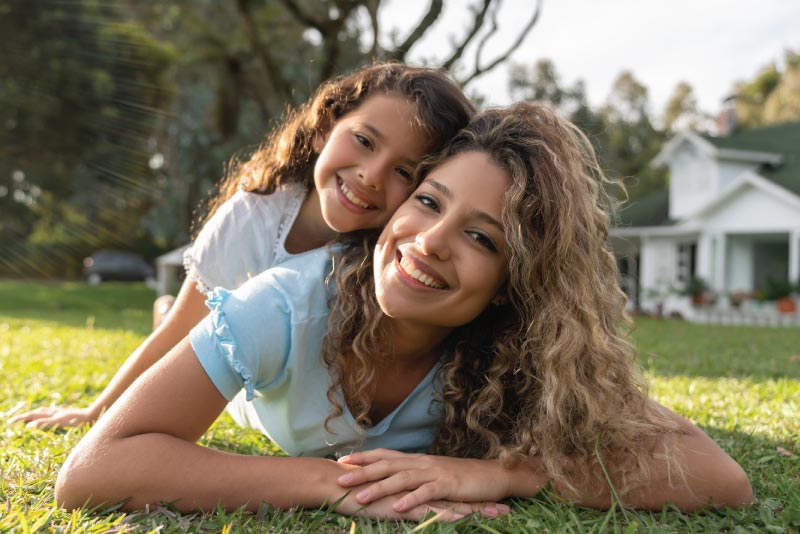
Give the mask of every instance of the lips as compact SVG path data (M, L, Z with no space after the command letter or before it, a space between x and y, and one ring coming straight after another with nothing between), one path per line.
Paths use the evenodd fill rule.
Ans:
M336 180L340 192L344 198L354 206L363 210L368 210L377 209L377 206L369 203L364 199L358 196L342 179L337 176Z
M409 254L403 254L398 250L396 254L395 263L399 272L428 288L439 290L443 290L449 287L447 283L432 269L420 260L413 257Z

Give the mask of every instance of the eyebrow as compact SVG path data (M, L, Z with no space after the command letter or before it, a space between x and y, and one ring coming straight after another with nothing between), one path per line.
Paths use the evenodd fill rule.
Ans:
M496 227L502 232L505 232L502 223L484 211L474 210L470 213L470 216L474 217L486 223ZM448 199L452 199L453 196L451 190L441 183L435 180L429 178L423 182L430 185Z

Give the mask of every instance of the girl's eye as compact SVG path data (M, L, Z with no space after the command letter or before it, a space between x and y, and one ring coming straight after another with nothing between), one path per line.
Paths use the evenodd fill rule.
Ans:
M439 206L435 199L429 195L425 194L417 194L414 198L422 205L427 208L433 211L438 213L440 210Z
M363 135L358 133L355 133L354 135L356 139L359 143L360 144L366 148L371 149L372 149L372 144L370 140L370 139Z
M497 248L495 244L491 238L484 234L480 232L470 231L466 233L478 244L491 252L497 252Z
M404 168L397 168L396 171L404 180L408 184L412 183L413 177L413 173L410 171Z

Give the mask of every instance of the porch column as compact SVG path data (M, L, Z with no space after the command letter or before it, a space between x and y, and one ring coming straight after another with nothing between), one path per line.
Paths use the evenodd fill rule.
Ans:
M696 269L695 276L703 280L710 285L714 284L713 238L708 234L703 233L698 236L697 248Z
M791 230L789 237L789 246L788 277L790 282L794 284L800 282L800 229Z
M726 235L723 233L719 233L715 235L715 250L714 255L715 259L714 263L715 269L715 273L713 287L718 293L723 293L727 290L726 283L726 260L727 244Z

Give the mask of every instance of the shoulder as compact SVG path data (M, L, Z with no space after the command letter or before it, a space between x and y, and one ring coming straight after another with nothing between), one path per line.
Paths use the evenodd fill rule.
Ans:
M332 260L331 251L327 248L320 248L294 256L279 265L268 269L244 284L237 292L246 299L253 293L261 293L268 292L274 295L280 295L280 300L296 320L304 317L327 314L329 297L332 290L328 279L332 269Z

